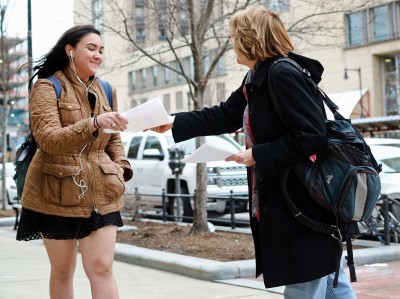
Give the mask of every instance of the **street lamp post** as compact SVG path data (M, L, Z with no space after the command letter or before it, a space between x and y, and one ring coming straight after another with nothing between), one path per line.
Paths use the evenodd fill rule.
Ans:
M347 72L348 71L356 71L358 72L359 80L360 98L360 107L361 109L360 118L363 118L364 116L363 98L362 87L362 80L361 71L361 67L357 68L345 68L344 71L344 79L346 80L349 78Z

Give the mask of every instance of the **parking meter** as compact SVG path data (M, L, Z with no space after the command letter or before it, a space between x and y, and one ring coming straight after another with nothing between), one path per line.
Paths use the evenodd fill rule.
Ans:
M185 165L185 162L183 162L183 159L185 155L185 151L182 149L178 147L173 147L168 149L170 158L169 161L169 167L171 168L172 174L182 174L183 169Z
M176 211L177 221L181 222L182 208L181 199L179 195L181 194L181 190L180 181L179 175L182 174L183 169L186 163L182 161L185 155L185 151L182 149L178 147L172 147L168 149L170 158L169 161L169 167L171 168L172 174L175 174L175 194L177 194L175 198L176 207Z

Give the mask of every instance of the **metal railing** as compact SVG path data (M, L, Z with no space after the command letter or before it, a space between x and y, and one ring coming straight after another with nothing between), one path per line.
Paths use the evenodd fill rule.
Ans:
M154 207L159 205L146 204L146 197L155 198L160 198L161 206L161 215L157 214L157 218L161 218L162 221L173 221L177 222L186 221L192 221L194 216L180 215L175 215L168 213L168 199L182 199L187 198L191 201L196 199L196 194L185 194L167 193L163 188L161 193L152 194L148 193L140 193L136 187L135 192L131 199L137 203L132 205L128 205L130 209L134 209L129 213L134 216L150 216L145 212L156 211L158 210ZM229 219L218 217L207 217L208 221L228 224L233 229L235 229L237 225L250 225L250 220L241 220L236 218L236 205L238 201L248 201L248 196L243 194L236 195L232 190L229 195L210 195L210 198L220 200L224 200L229 201L229 213L221 213L221 216L226 215L230 215Z
M360 233L366 236L368 235L373 236L379 240L383 245L390 245L391 239L400 243L400 219L398 219L398 215L394 215L390 210L390 205L396 205L400 207L400 201L390 198L383 194L376 206L376 215L365 222L367 231ZM168 193L163 189L161 193L155 194L150 194L140 193L136 187L135 189L135 193L132 199L137 202L141 202L144 197L160 198L161 206L161 213L156 216L165 222L169 221L180 222L184 221L188 222L193 220L193 216L181 215L171 215L168 211L168 199L185 198L189 198L191 202L195 200L195 194L182 194ZM250 219L244 219L246 220L236 218L236 212L235 208L238 201L248 201L248 196L234 194L232 190L229 195L211 195L210 198L229 201L230 208L229 213L222 213L225 215L229 215L229 218L217 217L207 217L208 221L213 223L228 224L231 229L236 229L237 225L241 225L250 226ZM148 212L152 209L150 207L140 212L138 211L134 212L134 215L149 216L146 212ZM136 205L136 209L145 204L140 205Z

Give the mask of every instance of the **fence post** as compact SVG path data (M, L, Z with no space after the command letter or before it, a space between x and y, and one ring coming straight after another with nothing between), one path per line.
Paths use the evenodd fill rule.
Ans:
M386 245L390 245L390 236L389 217L389 204L387 196L385 196L387 195L383 196L383 200L384 224L384 244Z
M135 187L134 195L135 199L134 204L133 210L134 209L133 213L132 220L136 220L137 217L139 217L140 211L140 203L141 197L140 195L137 187Z
M166 222L167 220L166 213L167 215L166 200L165 190L163 187L162 192L162 218L163 222Z
M230 205L231 221L231 228L234 229L236 228L235 221L235 198L233 196L233 190L230 190Z

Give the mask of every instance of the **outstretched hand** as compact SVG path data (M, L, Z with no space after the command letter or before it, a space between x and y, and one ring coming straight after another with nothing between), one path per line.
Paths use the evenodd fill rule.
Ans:
M127 129L128 119L122 115L116 112L106 112L95 117L94 124L95 128L109 129L117 131L124 131Z
M143 131L147 131L149 130L154 131L158 133L163 133L171 129L172 127L173 129L173 123L168 123L170 124L167 124L151 128L145 130Z
M256 164L256 162L253 157L252 154L252 150L251 148L233 155L226 158L225 161L233 161L240 164L243 164L248 167Z

